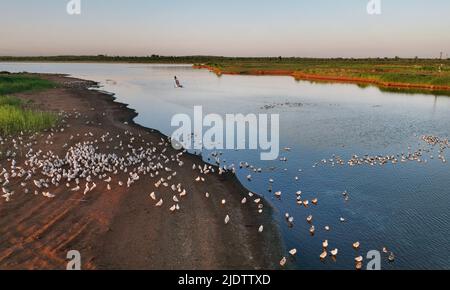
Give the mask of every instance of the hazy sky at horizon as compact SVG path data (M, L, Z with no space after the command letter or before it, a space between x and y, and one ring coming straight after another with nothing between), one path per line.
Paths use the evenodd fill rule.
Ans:
M366 11L367 0L173 0L82 0L82 14L77 16L71 16L66 13L66 6L69 0L0 0L0 55L54 55L71 54L148 55L152 54L171 55L283 56L336 57L400 56L405 57L437 57L442 50L446 56L450 54L450 0L382 0L382 15L368 15Z

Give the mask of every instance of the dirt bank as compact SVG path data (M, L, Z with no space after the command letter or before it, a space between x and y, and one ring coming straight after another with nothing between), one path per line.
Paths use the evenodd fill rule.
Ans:
M280 70L250 70L243 73L239 72L233 72L223 71L218 68L205 65L194 65L194 68L201 69L207 69L219 76L224 74L227 75L257 75L280 76L289 76L293 77L297 80L305 80L321 82L335 82L339 83L368 84L384 88L388 88L410 90L439 91L446 91L450 92L450 86L429 85L423 84L404 83L394 82L385 82L377 80L365 78L348 77L325 75L306 74L298 71Z
M272 209L265 202L263 214L259 214L256 203L251 200L245 204L241 204L241 199L249 193L232 174L220 175L216 172L205 175L205 182L194 181L200 174L192 169L193 164L205 166L200 157L183 153L181 158L184 164L180 166L173 159L165 165L176 169L177 173L172 182L182 184L188 193L180 203L181 209L173 213L168 209L171 205L168 198L162 207L157 207L148 194L162 190L155 186L155 179L145 175L130 187L117 185L117 180L126 180L127 174L120 172L114 177L110 191L105 182L97 181L97 188L85 196L82 192L73 192L63 184L49 188L55 198L47 198L40 194L25 193L20 177L10 177L9 189L15 192L10 202L0 199L0 269L66 269L66 255L69 250L78 250L82 254L82 269L275 269L282 255L278 230L272 220ZM17 156L10 158L0 157L0 168L10 168L12 160L16 161L16 167L25 166L25 155L29 148L62 156L66 154L68 148L79 142L91 141L100 153L125 154L116 144L121 142L124 148L154 146L163 151L162 140L168 139L158 132L132 123L136 113L123 104L117 103L111 95L88 89L95 83L57 75L39 75L60 84L51 90L18 94L20 98L33 101L34 106L47 111L60 112L62 122L58 128L34 136L4 137L0 151L13 151ZM115 138L110 142L100 142L100 137L108 133ZM180 153L167 146L167 156ZM230 221L226 226L224 220L226 215L230 215ZM258 233L259 226L264 224L264 233ZM211 195L208 199L205 195L206 191ZM226 204L222 205L222 199L226 199Z

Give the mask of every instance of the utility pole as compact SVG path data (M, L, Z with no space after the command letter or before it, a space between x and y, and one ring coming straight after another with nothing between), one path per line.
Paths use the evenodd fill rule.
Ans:
M442 72L443 66L444 66L442 62L441 64L439 66L438 71L440 75ZM443 53L441 50L440 55L440 60L442 61L443 57Z

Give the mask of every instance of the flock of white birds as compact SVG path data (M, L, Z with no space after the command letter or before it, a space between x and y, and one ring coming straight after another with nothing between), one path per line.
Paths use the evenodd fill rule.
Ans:
M189 193L183 184L176 182L177 170L185 165L182 158L186 151L173 150L170 138L161 138L158 143L147 142L141 134L133 134L129 129L120 134L105 133L97 136L94 129L85 133L77 133L71 136L59 151L64 153L57 154L51 150L44 152L41 145L56 146L55 140L59 132L67 132L70 127L69 122L70 118L81 119L88 118L79 112L68 113L60 112L60 125L46 132L33 133L27 134L23 132L15 136L0 137L0 183L2 191L1 196L5 202L12 202L22 194L31 195L42 198L53 199L63 193L79 194L83 196L113 190L118 187L129 188L142 179L148 181L153 180L155 191L149 193L149 202L153 201L155 207L160 208L165 204L170 212L175 213L181 209L182 201ZM216 173L221 175L230 171L235 172L234 168L229 169L225 166L219 168L200 162L192 166L193 183L207 183L207 175ZM243 197L241 203L246 204L251 201L257 204L258 212L262 213L264 207L262 199L250 192L247 197ZM231 214L227 214L223 219L225 226L231 222ZM263 232L265 226L261 225L257 228L259 233ZM86 125L93 126L102 124L95 124L90 121L86 121ZM204 197L209 199L212 195L206 192ZM225 205L227 201L223 199L220 204ZM75 142L75 140L86 140L81 142ZM102 153L106 151L112 153Z
M328 164L332 166L339 165L357 166L358 165L384 165L390 163L394 164L415 161L421 163L428 163L425 154L429 154L429 159L435 159L433 153L437 150L437 154L438 158L442 163L446 163L445 151L450 147L449 140L430 135L425 135L420 138L427 146L423 146L423 143L419 143L419 149L412 151L411 147L408 147L408 152L395 155L377 156L371 156L367 155L362 157L355 155L351 159L346 162L338 156L333 156L333 159L327 160L323 160L319 163L314 164L313 167L317 167L320 164ZM319 256L320 260L324 261L330 257L335 262L339 253L339 249L335 248L330 248L330 243L327 239L322 242L322 252ZM319 202L317 197L309 199L303 197L302 191L295 192L297 205L307 208L313 206L317 206ZM246 176L247 181L252 181L253 177L252 174L262 173L263 169L249 164L248 162L239 162L239 169L246 169L251 173ZM396 258L395 254L386 247L382 247L382 251L389 262L394 262ZM314 224L314 219L313 215L309 215L306 220L310 227L309 232L313 237L317 230ZM282 191L273 191L275 181L270 177L268 191L273 192L275 197L279 199L283 196ZM359 255L354 258L356 270L362 269L364 260L363 256ZM290 228L294 227L294 217L290 214L286 212L285 217L287 223ZM217 164L221 164L220 156L223 154L219 152L213 152L211 155ZM279 263L281 267L285 267L289 260L287 256L283 256ZM295 248L288 250L290 256L295 257L300 252ZM352 244L352 248L357 252L360 249L361 243L357 241ZM341 194L345 201L349 201L350 197L349 192L345 191ZM288 161L288 157L282 157L278 160L284 163ZM235 173L237 169L232 164L228 169ZM328 225L324 227L325 232L329 232L332 228ZM347 220L344 217L340 217L339 221L344 224ZM287 147L282 150L289 152L291 148ZM295 176L295 181L299 180L299 176ZM249 194L253 197L253 192ZM264 228L261 226L260 231ZM303 172L300 168L299 172Z
M44 133L22 134L12 137L0 137L0 172L1 196L5 202L12 202L17 194L11 187L24 193L51 199L64 187L64 192L91 194L97 189L110 191L117 187L130 187L141 179L152 179L156 190L148 194L155 207L162 208L166 203L173 214L181 209L182 201L189 193L183 184L176 182L177 169L183 166L182 156L186 152L172 150L170 138L161 138L157 144L146 142L142 136L126 130L121 134L113 135L109 133L96 136L93 132L79 133L71 136L68 141L75 144L64 143L63 147L65 154L59 155L50 150L46 152L35 148L43 141L47 145L52 145L56 135L70 127L66 122L71 118L84 118L80 112L67 113L60 113L61 123L58 127ZM218 167L207 164L193 164L192 169L194 178L193 182L206 184L208 175L216 173L220 175L229 172L236 173L237 168L246 169L256 174L263 170L242 161L238 167L222 165L220 158L221 153L212 153ZM399 160L403 162L414 160L421 162L423 154L428 149L420 149L415 152L410 152L396 156L367 156L360 158L355 156L346 163L350 165L395 163ZM439 159L446 163L444 152L449 146L449 141L432 136L423 136L422 140L432 146L439 146ZM323 251L319 257L322 261L330 257L335 260L339 253L339 249L330 247L329 240L323 240L322 245ZM256 203L258 213L263 213L264 203L257 194L250 192L240 201L243 205L250 203ZM306 199L302 197L302 191L296 193L297 204L303 207L313 207L319 204L319 198ZM315 232L314 218L311 214L306 220L310 227L309 231L312 236ZM274 193L275 197L280 198L282 191L272 191L274 180L269 179L269 191ZM356 269L362 269L363 257L358 255L355 259ZM395 259L394 254L384 247L383 251L391 262ZM285 216L288 226L293 226L294 218L287 212ZM329 162L333 164L345 164L342 159L336 157ZM228 213L223 220L225 226L232 221L232 217ZM290 256L298 256L298 250L294 248L288 251ZM289 262L286 256L279 263L283 268ZM360 242L356 242L352 245L355 250L360 249ZM105 148L114 153L102 153L100 148ZM343 199L348 200L350 195L343 191ZM264 225L259 225L258 233L264 232ZM205 192L205 198L210 198L212 194ZM324 231L330 231L330 226L325 226ZM87 141L74 143L74 139ZM346 222L345 218L341 217L339 222ZM228 202L224 199L220 202L224 205ZM252 176L248 174L247 179L252 181ZM87 120L86 125L95 125ZM18 159L24 160L19 164ZM285 162L287 158L279 160ZM286 152L291 148L285 148Z
M430 135L425 135L420 138L423 143L418 143L418 148L414 151L410 145L407 152L402 152L397 154L381 155L372 156L368 155L361 156L353 155L350 159L346 161L342 158L340 156L334 155L329 159L324 159L314 165L315 167L321 164L327 164L333 167L337 165L342 166L347 164L349 166L357 166L366 165L373 166L377 165L382 166L389 164L407 163L408 162L428 163L428 160L432 160L436 158L434 154L436 148L438 149L437 158L443 163L448 163L445 154L446 149L450 148L450 144L448 139L440 139L439 137ZM429 146L422 146L427 145Z

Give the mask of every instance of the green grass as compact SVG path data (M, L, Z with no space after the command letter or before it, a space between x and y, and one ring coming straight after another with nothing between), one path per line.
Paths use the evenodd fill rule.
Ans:
M1 96L0 94L0 106L13 106L17 107L23 105L23 101L15 97L7 96Z
M25 102L18 98L13 96L2 94L8 94L29 91L41 90L54 87L54 84L48 81L37 78L19 74L0 74L0 135L8 135L20 132L33 132L45 129L55 125L58 119L55 113L38 111L29 107L29 103Z
M0 74L0 95L4 95L23 92L26 91L40 90L47 89L51 88L55 86L52 82L35 77L33 77L21 74Z
M39 131L50 127L54 125L57 121L57 117L55 114L51 113L36 111L31 110L20 107L8 105L0 105L0 133L4 136L12 134L19 132L30 132Z
M376 81L408 84L425 85L450 86L450 60L446 59L443 60L437 59L330 59L267 58L265 59L227 59L220 61L205 63L207 65L216 68L224 73L251 74L257 71L288 71L294 73L335 77L356 78L363 78Z

